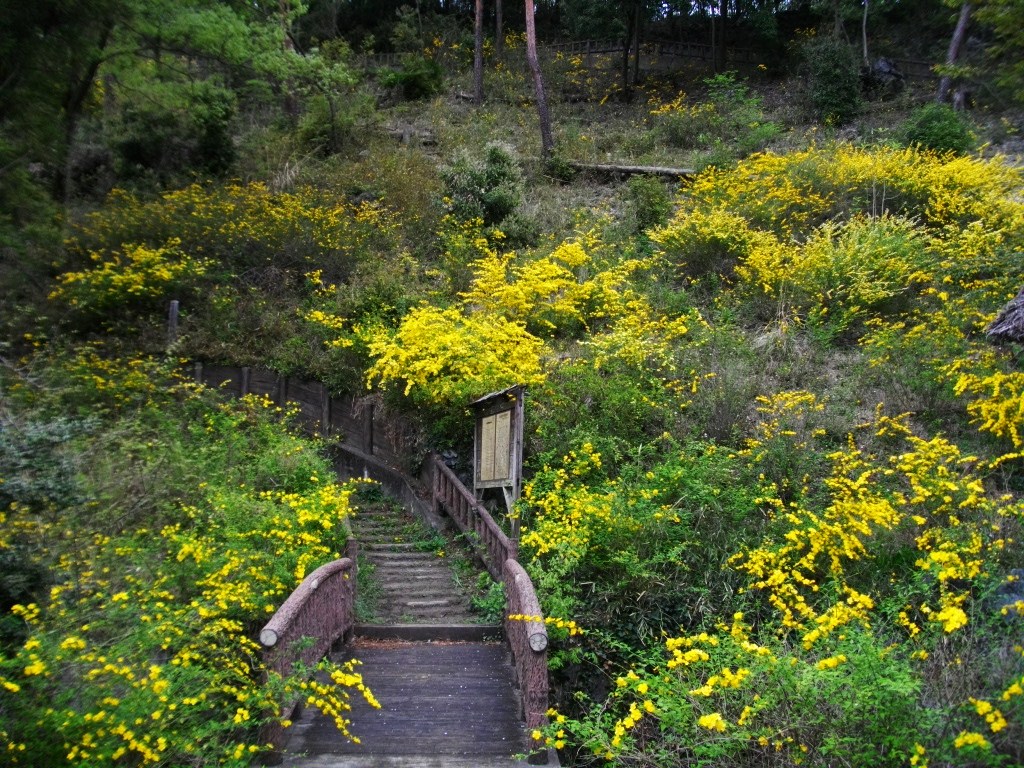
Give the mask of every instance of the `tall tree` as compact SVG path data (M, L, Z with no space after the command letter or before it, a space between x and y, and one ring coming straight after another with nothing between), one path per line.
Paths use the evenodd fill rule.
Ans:
M500 61L503 52L504 44L504 39L503 0L495 0L495 54L496 60Z
M544 89L543 78L538 58L535 23L535 9L533 0L525 0L525 19L527 55L529 66L533 77L536 103L539 118L542 144L542 155L546 158L550 158L554 149L550 115Z
M483 29L483 0L475 0L474 29L474 103L478 105L482 104L484 87L483 82L483 44L484 40Z
M715 73L721 73L726 70L727 64L726 36L728 12L728 0L719 0L717 14L712 16L713 60Z
M957 64L962 46L965 40L973 5L969 1L962 4L957 23L950 41L945 64L951 68ZM948 72L941 78L936 96L936 100L941 103L948 102L953 81L952 75Z

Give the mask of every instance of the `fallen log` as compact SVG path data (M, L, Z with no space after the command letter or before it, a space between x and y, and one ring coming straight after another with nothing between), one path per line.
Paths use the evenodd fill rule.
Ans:
M618 176L649 175L677 179L675 178L689 179L698 173L693 169L656 166L648 166L613 164L595 164L573 161L569 161L568 165L575 170L586 173L591 173L613 177Z

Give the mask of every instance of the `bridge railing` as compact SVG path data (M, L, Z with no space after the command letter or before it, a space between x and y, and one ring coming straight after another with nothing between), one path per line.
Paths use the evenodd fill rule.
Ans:
M259 637L263 649L263 658L266 669L284 676L291 674L297 662L311 666L322 660L337 640L350 634L353 628L356 591L355 548L351 546L345 557L321 566L308 575L277 610L261 631ZM284 727L276 722L265 727L261 735L262 742L273 744L273 750L280 750L286 741ZM289 718L297 702L283 702L282 720Z
M547 659L546 651L548 640L546 627L532 582L522 566L515 559L507 559L505 563L503 572L506 595L505 633L510 647L522 700L523 718L529 731L544 727L548 722L547 710L549 697ZM528 761L533 764L547 763L547 753L542 743L531 741L533 747Z
M503 582L503 567L506 560L518 558L518 548L471 493L465 487L451 469L437 455L432 455L433 470L433 498L435 507L442 505L461 530L470 540L470 544L475 547L495 581Z
M430 457L433 471L433 501L436 512L443 508L470 539L494 579L505 585L506 605L504 628L512 656L522 700L522 716L530 732L546 725L548 704L547 630L532 581L519 562L517 544L505 534L487 511L444 462L435 454ZM547 751L543 742L531 740L530 764L543 764L548 762Z

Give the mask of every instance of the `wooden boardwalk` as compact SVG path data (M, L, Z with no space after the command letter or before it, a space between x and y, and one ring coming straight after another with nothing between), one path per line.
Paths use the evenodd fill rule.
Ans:
M292 768L506 768L527 764L516 757L526 753L528 739L521 719L506 647L503 643L386 642L355 641L334 657L340 660L359 659L362 677L383 707L377 711L360 699L353 698L352 731L362 742L356 745L343 739L332 722L314 710L304 710L291 729L292 734L285 751L283 765Z

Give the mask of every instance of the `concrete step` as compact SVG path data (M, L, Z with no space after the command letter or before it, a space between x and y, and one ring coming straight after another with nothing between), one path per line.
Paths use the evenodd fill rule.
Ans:
M452 622L432 624L404 624L400 623L382 624L357 624L354 629L354 635L357 643L361 640L401 640L409 642L436 642L441 641L480 642L501 640L503 629L500 625Z

